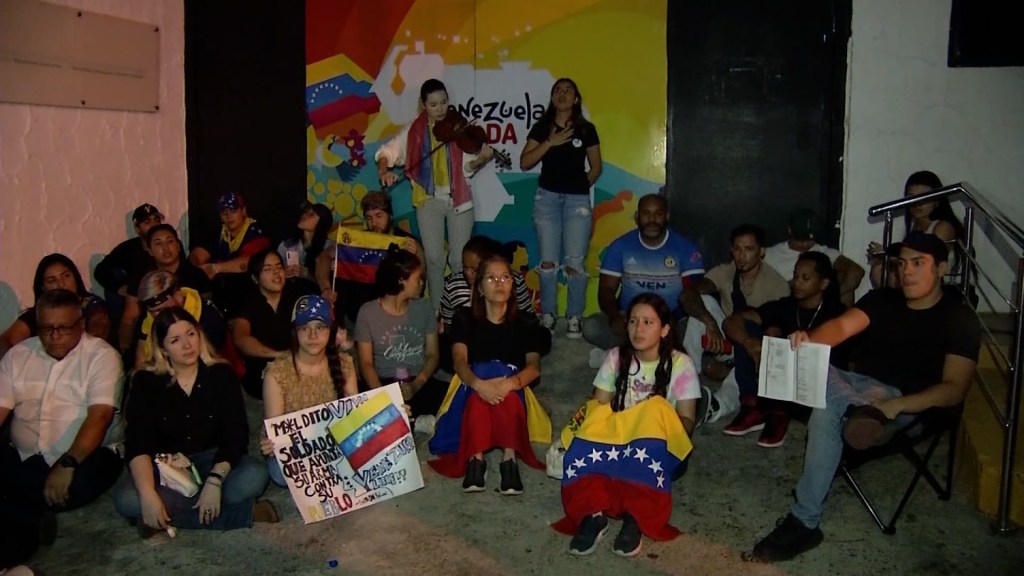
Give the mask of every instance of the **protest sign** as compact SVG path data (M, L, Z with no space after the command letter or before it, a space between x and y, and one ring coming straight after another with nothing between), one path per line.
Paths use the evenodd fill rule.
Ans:
M294 501L306 524L344 514L422 488L423 482L415 445L399 387L395 384L266 420L264 424Z

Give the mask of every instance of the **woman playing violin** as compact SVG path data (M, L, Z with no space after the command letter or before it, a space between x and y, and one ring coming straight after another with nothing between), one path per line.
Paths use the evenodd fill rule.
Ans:
M462 271L461 255L463 247L472 234L474 218L471 188L468 180L494 156L494 150L484 142L477 155L467 152L452 143L446 144L435 136L434 125L444 121L449 111L448 94L443 83L435 79L425 81L420 90L421 113L395 137L380 148L375 155L380 182L385 186L391 186L399 180L399 174L388 170L397 165L403 165L413 187L412 201L415 208L427 266L427 282L431 301L435 314L439 311L446 260L453 273ZM446 231L448 238L447 252L445 248Z
M566 331L569 338L582 337L580 317L584 311L588 278L585 267L592 228L592 210L589 192L602 170L599 138L595 126L583 117L582 98L576 85L571 79L561 78L552 86L550 103L541 119L531 130L521 156L520 167L524 172L542 163L533 213L540 253L539 269L541 308L541 324L553 332L557 313L556 293L559 269L563 272L567 285Z

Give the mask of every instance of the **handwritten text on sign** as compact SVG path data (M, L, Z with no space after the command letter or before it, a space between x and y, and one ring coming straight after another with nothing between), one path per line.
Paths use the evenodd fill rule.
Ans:
M390 385L364 393L266 420L265 426L293 498L306 523L317 522L422 488L423 481L412 435L403 407L401 393L397 385Z

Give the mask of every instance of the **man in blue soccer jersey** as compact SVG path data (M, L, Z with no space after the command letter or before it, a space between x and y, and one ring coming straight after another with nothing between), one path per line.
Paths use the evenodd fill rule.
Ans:
M598 348L591 352L591 359L600 363L606 350L621 344L625 340L627 319L624 312L635 295L647 292L656 293L664 299L678 317L682 312L680 298L684 287L700 280L704 273L703 258L696 244L668 228L668 205L664 197L650 193L640 199L635 217L637 228L624 234L609 245L604 254L600 270L598 300L601 312L586 318L583 324L583 337Z

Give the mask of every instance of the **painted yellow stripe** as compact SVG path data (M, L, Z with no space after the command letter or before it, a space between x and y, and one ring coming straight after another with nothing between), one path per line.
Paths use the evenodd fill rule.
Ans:
M310 86L326 80L344 73L348 73L355 81L367 81L372 83L375 80L355 64L344 54L338 54L306 66L306 86Z
M329 427L331 433L338 445L353 432L363 425L375 415L392 403L390 397L387 393L382 391L372 397L366 402L348 414L348 415Z

